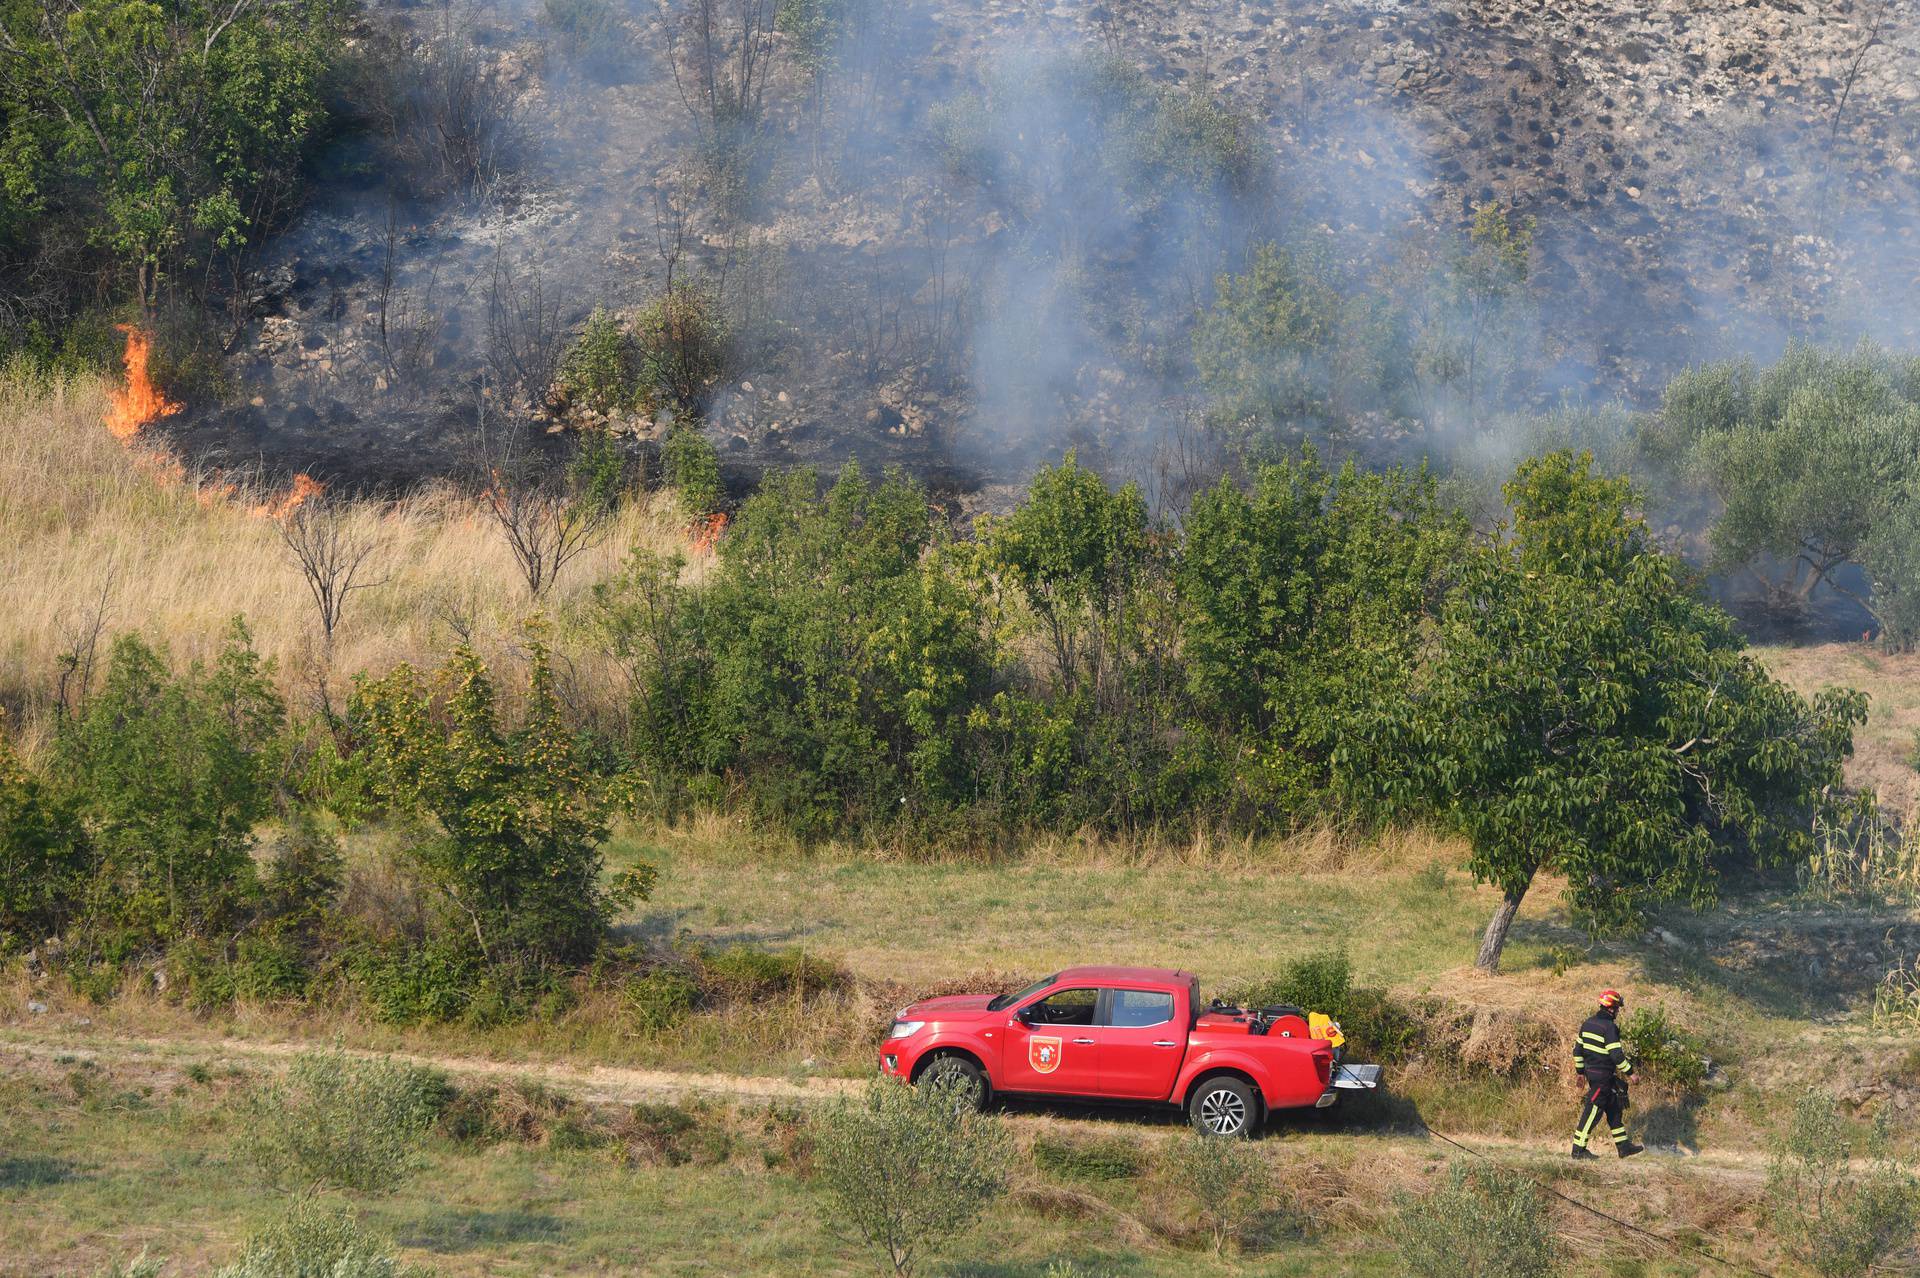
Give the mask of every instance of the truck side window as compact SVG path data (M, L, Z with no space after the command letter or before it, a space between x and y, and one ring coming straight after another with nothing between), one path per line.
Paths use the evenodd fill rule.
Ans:
M1097 990L1089 988L1075 988L1059 991L1027 1008L1027 1019L1033 1024L1064 1025L1092 1025L1097 997Z
M1172 1021L1174 1013L1174 995L1166 992L1127 990L1112 990L1110 994L1108 1023L1113 1027L1128 1028L1143 1028Z

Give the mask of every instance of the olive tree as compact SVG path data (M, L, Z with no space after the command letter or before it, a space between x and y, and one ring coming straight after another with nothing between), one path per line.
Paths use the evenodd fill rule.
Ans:
M1503 892L1475 962L1494 969L1525 894L1543 868L1564 874L1570 907L1594 930L1630 923L1649 903L1679 898L1701 908L1713 899L1717 855L1736 848L1762 860L1807 851L1813 814L1839 772L1866 706L1858 692L1826 692L1809 702L1771 677L1749 653L1727 614L1699 596L1680 563L1654 545L1644 523L1629 513L1630 484L1593 476L1589 458L1561 453L1523 463L1505 490L1513 520L1467 560L1460 585L1442 611L1438 649L1403 723L1402 760L1427 778L1441 807L1473 843L1472 872Z
M972 1223L1005 1191L1011 1150L1007 1136L995 1121L978 1113L957 1088L938 1084L910 1089L890 1080L874 1080L863 1092L838 1102L823 1114L817 1132L816 1157L820 1175L847 1223L867 1242L883 1250L894 1275L909 1275L930 1248Z
M1823 1278L1872 1273L1880 1262L1911 1247L1920 1236L1920 1179L1890 1154L1885 1123L1860 1134L1841 1112L1837 1096L1812 1089L1800 1098L1775 1140L1767 1182L1766 1211L1770 1225L1800 1260ZM1856 1142L1865 1156L1863 1168L1855 1159Z
M1775 364L1761 371L1746 361L1691 369L1669 384L1659 422L1649 434L1656 460L1686 462L1722 508L1710 534L1716 568L1753 573L1775 608L1803 612L1822 586L1854 599L1890 631L1912 625L1911 604L1896 600L1920 583L1915 571L1916 502L1920 502L1920 359L1893 356L1869 345L1838 354L1796 344ZM1847 564L1868 568L1872 590L1863 596L1836 574Z

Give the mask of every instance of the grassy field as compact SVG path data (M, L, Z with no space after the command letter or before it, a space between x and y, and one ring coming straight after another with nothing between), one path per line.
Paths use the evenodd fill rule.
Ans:
M696 1126L689 1161L673 1166L618 1143L576 1149L538 1128L519 1139L477 1141L434 1135L419 1171L394 1194L335 1198L438 1275L743 1274L833 1275L881 1272L873 1253L832 1225L832 1205L808 1173L804 1127L792 1106L704 1102L681 1107ZM172 1051L105 1064L80 1056L0 1057L0 1104L7 1116L0 1164L0 1276L91 1275L141 1252L170 1261L169 1274L206 1273L286 1204L241 1154L234 1097L254 1082L259 1062ZM1010 1194L987 1221L953 1239L925 1272L962 1278L1040 1278L1064 1260L1086 1275L1393 1275L1397 1265L1373 1232L1400 1190L1417 1191L1445 1172L1439 1149L1303 1127L1261 1144L1277 1183L1261 1240L1232 1258L1210 1255L1189 1196L1146 1162L1140 1173L1101 1180L1035 1162L1035 1142L1073 1147L1116 1138L1148 1154L1177 1134L1176 1126L1029 1110L1005 1116L1017 1146ZM1606 1163L1584 1170L1523 1150L1494 1146L1493 1154L1594 1205L1697 1232L1751 1213L1753 1169L1737 1161ZM1614 1262L1582 1273L1677 1276L1695 1269L1629 1243L1610 1246ZM1567 1207L1555 1219L1573 1245L1591 1248L1605 1239L1593 1219Z
M633 503L538 603L530 599L505 541L471 501L449 489L428 490L395 505L353 505L348 516L350 536L378 546L367 580L377 584L352 594L331 655L323 661L315 610L303 580L269 520L254 510L270 493L226 492L223 479L188 475L140 438L124 446L103 426L109 384L97 378L46 385L0 374L0 520L7 542L6 570L0 573L0 701L30 745L58 674L56 662L101 621L106 637L133 629L166 646L179 664L213 654L233 616L244 615L261 652L277 661L283 690L302 705L320 677L339 682L358 670L382 671L400 661L434 665L464 636L491 660L514 651L522 622L539 607L564 630L578 615L591 588L635 545L665 551L686 546L672 501ZM597 663L590 645L571 645L568 652L569 691L588 713L625 696L619 674Z

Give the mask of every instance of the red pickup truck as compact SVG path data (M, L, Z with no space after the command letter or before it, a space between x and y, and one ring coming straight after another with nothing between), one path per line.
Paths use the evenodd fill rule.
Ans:
M900 1010L879 1055L882 1072L918 1084L946 1078L970 1090L979 1105L995 1093L1182 1106L1196 1126L1218 1135L1252 1135L1271 1110L1332 1105L1344 1092L1373 1090L1379 1082L1379 1066L1343 1064L1340 1029L1322 1016L1283 1006L1252 1010L1199 1003L1197 977L1171 969L1091 966L1067 969L1011 994L929 998Z

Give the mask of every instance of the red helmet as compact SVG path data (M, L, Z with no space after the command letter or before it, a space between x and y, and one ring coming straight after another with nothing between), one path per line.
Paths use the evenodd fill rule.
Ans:
M1610 988L1603 991L1599 997L1599 1004L1601 1008L1611 1010L1619 1010L1624 1004L1623 996L1616 990Z

